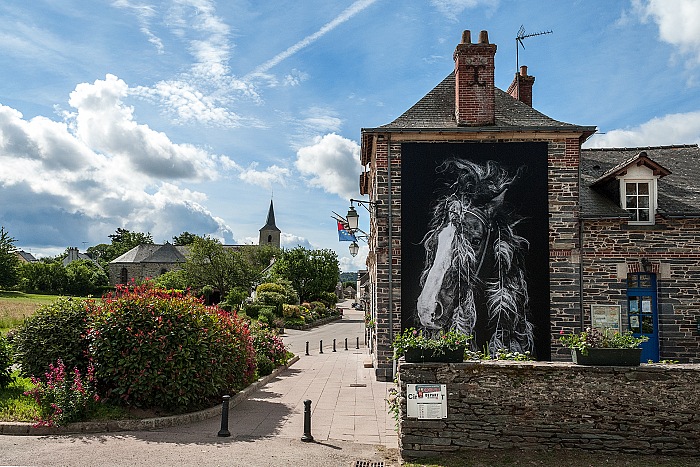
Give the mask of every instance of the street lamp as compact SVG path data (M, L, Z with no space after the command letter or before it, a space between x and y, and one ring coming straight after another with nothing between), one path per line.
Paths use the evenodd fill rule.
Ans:
M354 257L358 254L359 250L359 245L356 243L358 242L352 242L350 246L349 245L349 250L352 257Z
M359 216L354 207L351 205L346 216L346 220L348 225L348 230L353 231L357 231L359 224Z

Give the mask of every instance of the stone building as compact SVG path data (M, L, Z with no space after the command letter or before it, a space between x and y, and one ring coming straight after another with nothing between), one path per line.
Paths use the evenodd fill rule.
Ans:
M371 210L368 265L372 315L376 323L373 358L377 379L392 380L394 372L391 341L403 329L415 327L431 333L454 327L473 335L472 348L492 352L500 348L530 352L541 360L565 359L567 354L558 343L559 332L577 331L592 324L633 330L653 337L644 350L650 358L700 361L697 311L700 295L693 286L700 278L700 255L697 246L700 236L700 175L693 161L699 155L697 146L636 149L582 150L581 145L596 131L596 127L559 122L532 108L534 79L522 66L506 93L494 85L494 59L496 48L483 30L475 44L466 30L454 53L454 71L395 121L379 127L362 129L360 192L369 196Z
M142 281L148 278L154 278L167 272L179 269L186 260L188 250L188 246L176 246L167 242L163 244L143 244L133 248L109 263L110 285L125 284L132 280ZM276 226L273 203L271 200L265 225L260 230L259 245L270 245L280 249L281 230ZM243 245L224 245L225 248L238 248Z

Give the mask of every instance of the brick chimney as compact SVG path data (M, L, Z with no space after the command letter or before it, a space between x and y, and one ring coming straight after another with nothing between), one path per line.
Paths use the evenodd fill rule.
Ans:
M455 61L455 113L457 124L461 126L479 126L494 125L495 121L494 66L494 59L497 47L495 44L489 44L487 31L480 31L478 44L471 44L471 34L469 30L465 30L462 35L462 42L457 45L453 57Z
M513 81L507 91L511 96L532 107L532 90L535 79L535 76L528 76L527 71L527 66L521 66L519 73L516 73Z

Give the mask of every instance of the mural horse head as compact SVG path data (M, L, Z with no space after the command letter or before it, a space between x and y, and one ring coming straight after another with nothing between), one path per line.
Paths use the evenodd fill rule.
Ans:
M417 315L424 332L437 333L441 330L456 330L473 336L471 342L472 350L487 350L492 355L502 349L524 353L528 351L534 355L533 326L528 320L528 296L524 256L529 246L526 239L516 234L514 230L520 218L507 210L504 200L507 189L519 176L523 168L512 177L495 162L490 161L482 165L460 159L450 159L439 166L437 171L445 176L446 183L433 206L429 230L422 241L426 254L425 266L420 278L421 292L417 301Z

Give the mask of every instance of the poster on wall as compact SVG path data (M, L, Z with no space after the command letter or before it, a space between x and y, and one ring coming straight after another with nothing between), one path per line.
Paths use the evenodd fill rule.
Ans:
M524 353L529 352L538 359L550 359L549 278L549 219L547 173L547 143L402 143L401 197L402 207L401 294L402 328L418 328L429 335L453 329L472 336L471 350L495 353L502 349Z

